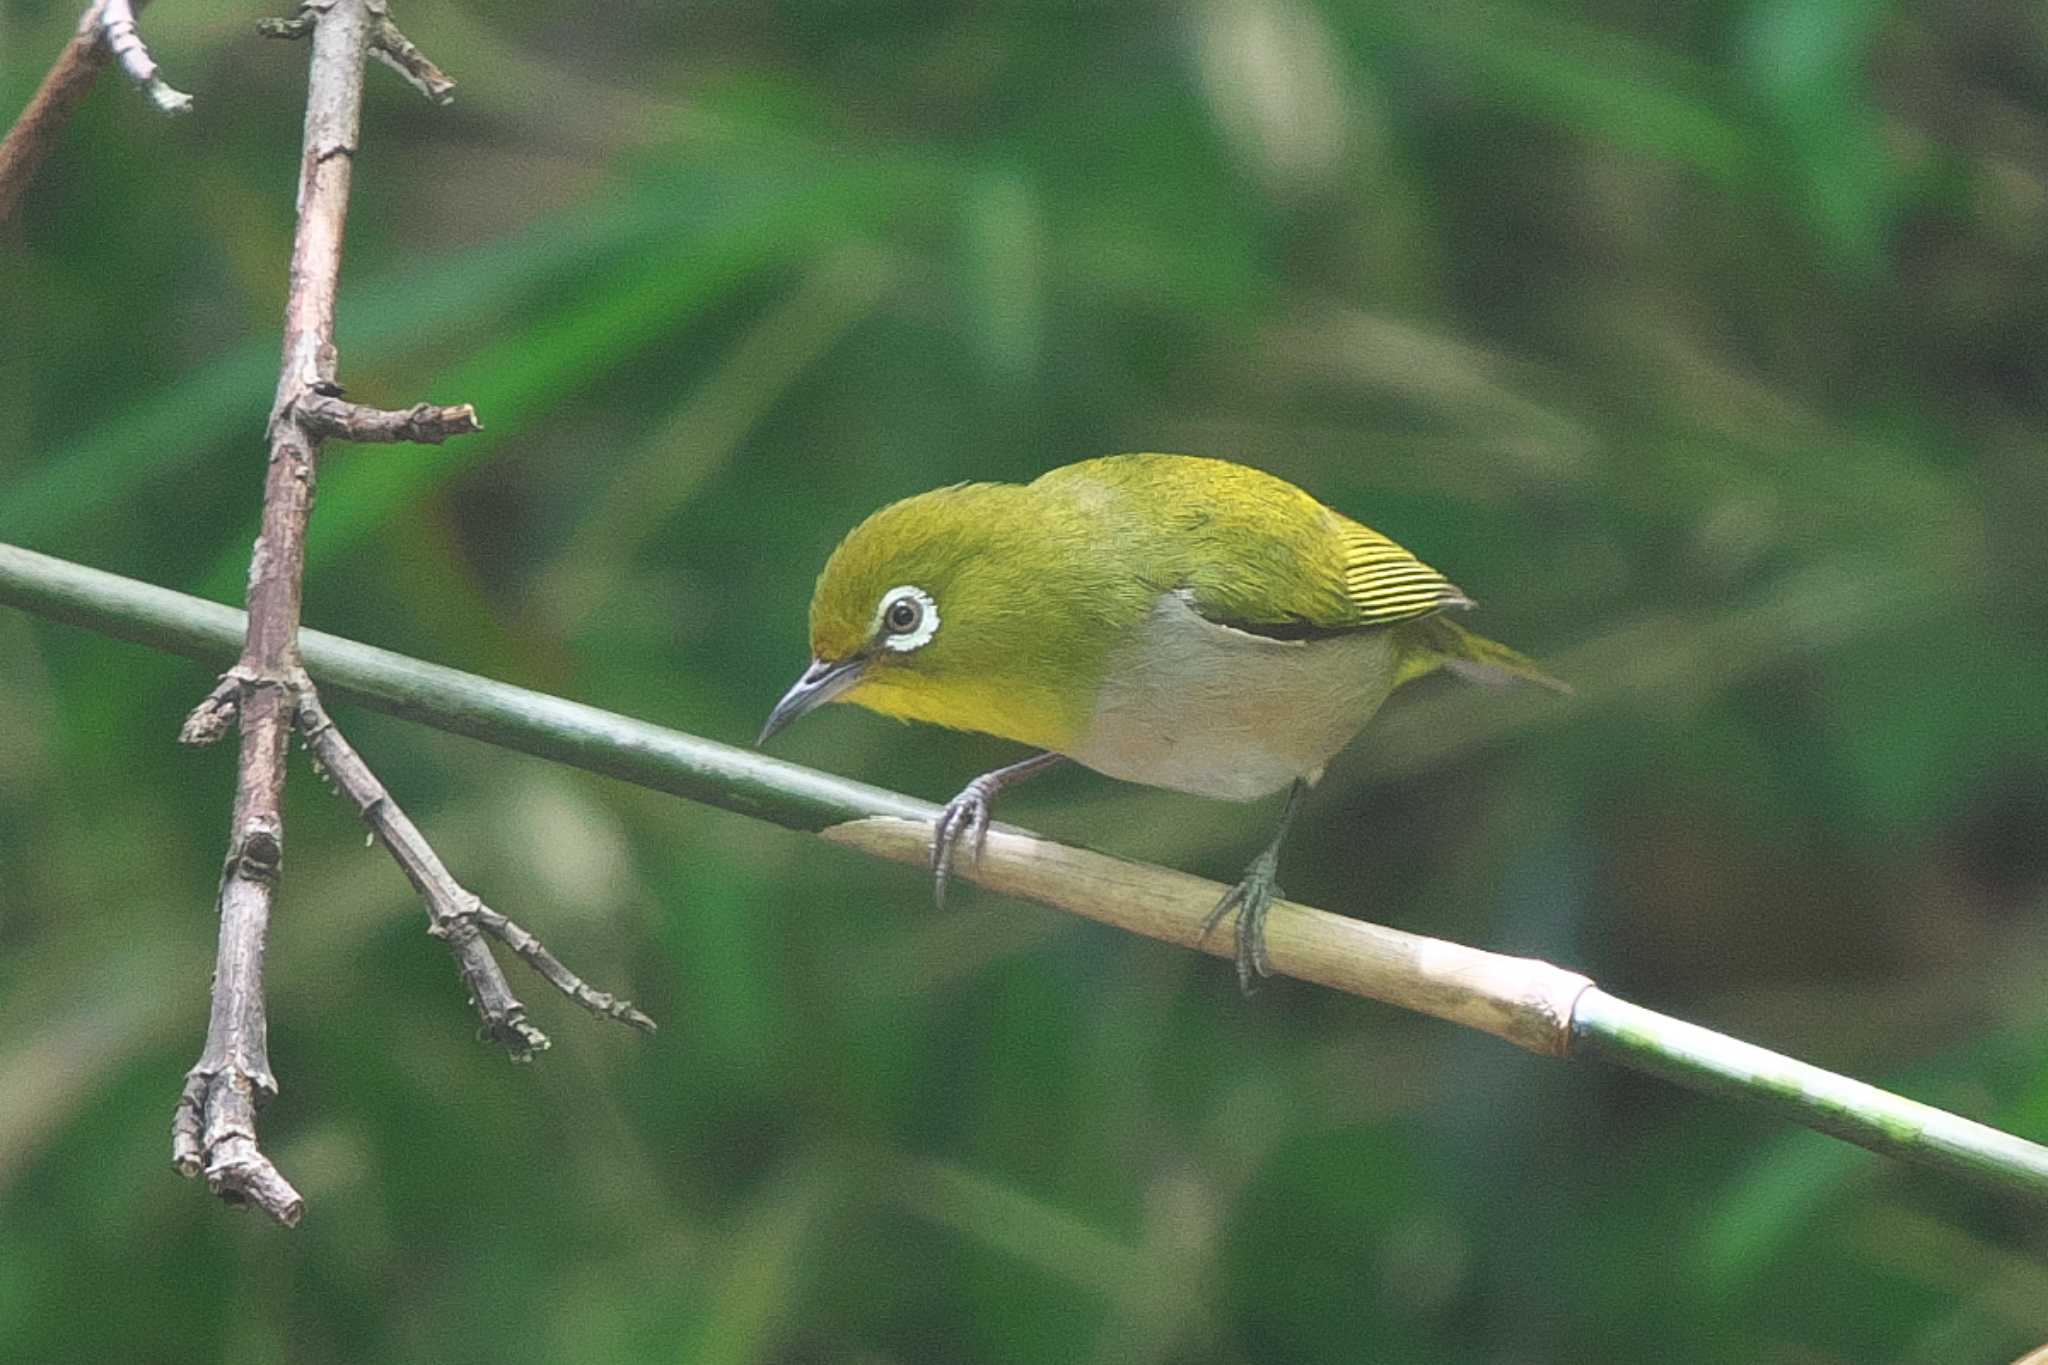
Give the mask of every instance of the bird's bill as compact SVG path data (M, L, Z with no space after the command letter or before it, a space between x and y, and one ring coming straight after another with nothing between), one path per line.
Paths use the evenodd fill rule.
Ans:
M804 673L776 704L768 717L757 743L763 743L806 713L836 699L859 681L867 660L859 656L838 662L814 659Z

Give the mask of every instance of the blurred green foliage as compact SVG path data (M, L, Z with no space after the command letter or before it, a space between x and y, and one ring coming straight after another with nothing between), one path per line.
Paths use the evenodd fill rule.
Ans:
M1618 992L2041 1138L2048 1129L2048 12L2028 2L1215 0L1031 4L416 4L399 17L463 85L445 112L372 70L340 317L343 379L365 402L474 401L488 431L438 449L335 448L322 475L305 617L324 629L743 743L801 662L810 578L853 520L903 493L1131 448L1224 453L1280 472L1412 545L1485 603L1476 623L1578 682L1576 707L1432 681L1393 706L1308 805L1283 873L1300 899L1586 970ZM516 977L556 1048L528 1069L489 1052L403 880L307 773L290 792L287 876L272 948L273 1152L312 1202L292 1235L227 1211L167 1170L169 1106L201 1040L232 755L177 751L170 736L209 680L184 663L0 612L0 1352L16 1360L2002 1362L2048 1339L2048 1239L2040 1211L1903 1169L1757 1114L1284 982L1243 1003L1226 965L982 894L935 914L924 879L798 837L364 714L339 718L461 878L663 1021L651 1042L597 1024ZM162 1L144 16L158 59L198 112L169 123L113 77L93 93L0 252L0 539L233 601L252 534L291 222L304 52L251 37L253 10ZM1234 876L1268 816L1067 773L1017 795L1008 818L1134 856ZM789 756L938 798L1010 753L994 743L835 712L790 734ZM0 97L18 110L73 23L75 5L0 0Z

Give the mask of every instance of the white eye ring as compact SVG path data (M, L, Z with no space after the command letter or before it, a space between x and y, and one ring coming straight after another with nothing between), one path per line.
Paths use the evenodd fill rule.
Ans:
M938 609L932 595L913 585L902 585L890 589L882 597L876 613L874 629L884 647L897 652L909 652L921 647L933 638L940 624Z

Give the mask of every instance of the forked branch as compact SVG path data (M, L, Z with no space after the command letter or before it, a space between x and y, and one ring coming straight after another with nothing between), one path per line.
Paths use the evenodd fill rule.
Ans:
M559 991L590 1011L651 1033L655 1023L629 1003L589 987L521 926L491 909L458 882L325 711L309 679L300 678L298 727L315 763L353 803L379 843L385 847L421 896L429 918L429 933L447 943L481 1017L485 1036L503 1045L517 1061L549 1047L549 1039L529 1021L482 937L485 933L507 945Z
M259 1148L255 1112L278 1092L268 1061L263 969L267 933L283 859L282 803L289 738L300 706L298 642L305 534L312 507L320 440L293 412L298 398L335 387L334 307L359 118L369 23L365 0L332 0L314 31L280 379L268 432L269 450L259 533L252 552L247 594L248 621L240 660L187 719L180 738L200 743L223 734L231 714L239 717L240 747L229 847L218 899L220 922L213 1005L205 1048L187 1078L173 1121L173 1164L188 1176L204 1171L211 1189L231 1202L254 1204L288 1227L303 1213L303 1201Z
M398 29L385 8L373 5L371 17L370 51L433 103L444 105L451 102L456 82L447 76L414 44ZM259 20L258 31L264 36L289 40L304 38L312 29L323 5L308 2L292 17Z
M333 323L352 169L358 144L363 73L369 52L403 49L413 67L432 73L443 95L449 83L391 26L384 0L313 0L266 31L313 40L281 369L268 430L269 451L260 528L251 559L241 657L186 719L179 738L192 745L213 742L239 721L240 751L228 854L219 891L220 931L212 1010L205 1049L187 1078L173 1121L173 1165L188 1176L204 1173L216 1194L261 1208L286 1226L300 1219L304 1202L259 1147L255 1114L279 1089L268 1062L263 970L267 932L284 861L282 801L289 736L297 729L320 768L344 790L426 902L431 933L448 944L490 1037L522 1061L548 1046L546 1036L530 1023L483 938L496 936L566 994L596 1013L651 1031L653 1023L628 1003L588 987L524 930L461 887L330 718L300 663L298 642L305 539L324 440L437 442L480 429L473 407L420 404L403 411L378 410L342 400Z

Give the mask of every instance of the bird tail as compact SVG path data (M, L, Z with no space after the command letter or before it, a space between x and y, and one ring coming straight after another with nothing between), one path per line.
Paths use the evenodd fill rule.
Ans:
M1441 614L1403 624L1407 635L1396 675L1396 687L1444 666L1472 680L1495 687L1518 681L1530 682L1569 696L1574 689L1513 648L1469 631Z

